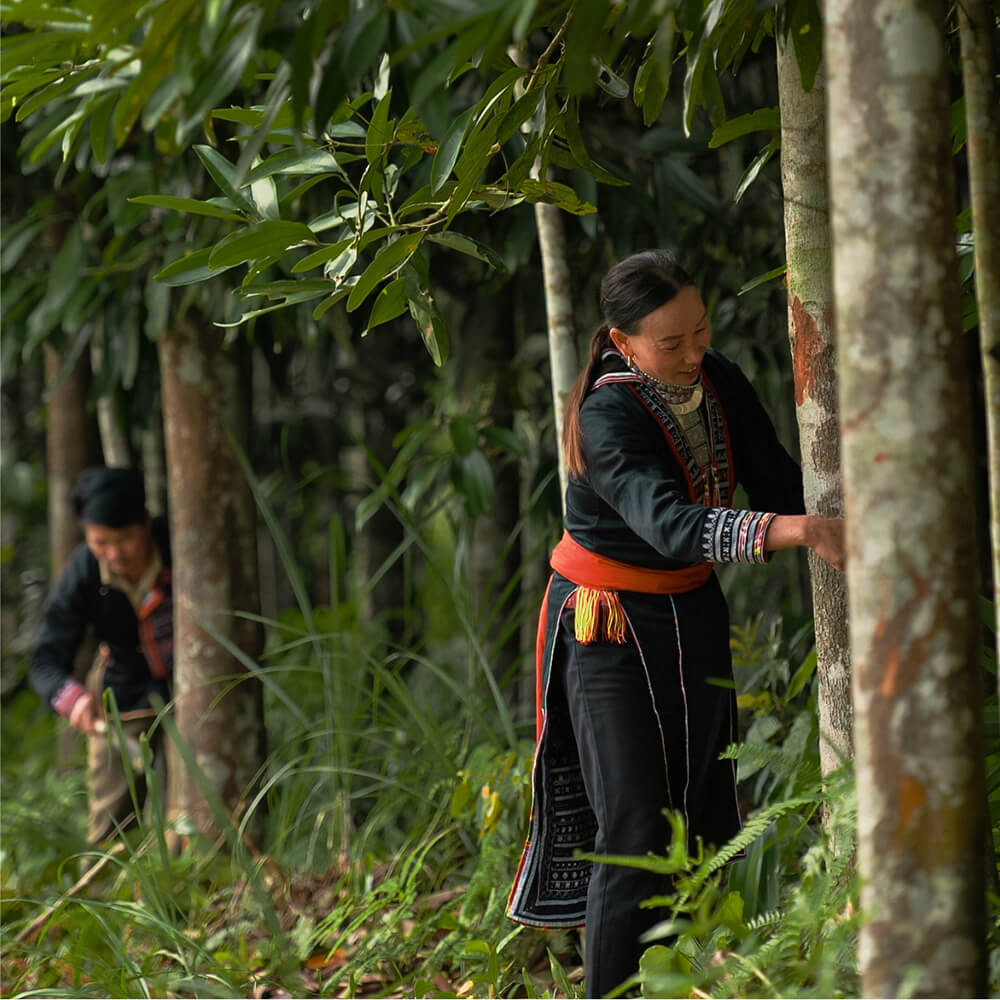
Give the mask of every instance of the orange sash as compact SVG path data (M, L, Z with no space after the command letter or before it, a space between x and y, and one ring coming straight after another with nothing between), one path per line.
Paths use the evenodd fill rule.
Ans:
M585 548L565 532L551 554L550 563L553 569L579 587L571 599L575 608L575 634L578 641L588 644L603 638L622 645L626 640L626 619L617 590L656 594L684 593L696 589L706 583L713 574L713 564L706 562L675 570L659 570L631 565L595 553ZM547 588L540 611L536 642L536 736L540 739L542 726L544 651L547 634L547 609L549 592ZM604 620L603 635L600 628L602 616Z

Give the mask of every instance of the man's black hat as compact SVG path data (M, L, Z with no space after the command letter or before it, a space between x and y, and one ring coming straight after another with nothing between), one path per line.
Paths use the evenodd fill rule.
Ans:
M73 489L72 500L77 517L84 522L117 529L136 523L144 523L146 516L144 481L140 470L132 468L91 467L83 471Z

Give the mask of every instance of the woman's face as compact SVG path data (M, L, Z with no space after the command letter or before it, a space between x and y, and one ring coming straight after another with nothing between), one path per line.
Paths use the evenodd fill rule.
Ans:
M640 321L635 335L629 336L618 328L611 328L611 337L618 349L640 369L666 383L681 385L693 384L700 374L702 358L710 343L711 329L699 292L692 286L684 286L672 299L649 314Z

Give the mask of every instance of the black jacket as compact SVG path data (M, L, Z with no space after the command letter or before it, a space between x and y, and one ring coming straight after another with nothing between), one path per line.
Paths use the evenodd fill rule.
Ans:
M150 693L156 693L164 702L169 700L170 677L154 678L141 647L137 615L127 596L121 591L102 584L98 562L85 544L81 544L74 552L48 599L42 624L34 646L29 676L33 687L48 705L72 675L74 660L88 627L92 627L97 641L107 646L110 655L104 677L104 687L113 690L119 710L126 711L150 707ZM171 567L168 525L165 517L155 517L152 522L153 538L165 568Z
M633 565L659 569L674 569L705 560L704 535L710 509L690 496L689 473L671 447L655 417L627 384L606 384L586 396L580 412L586 470L584 477L572 477L567 488L565 527L583 547ZM725 473L722 506L731 506L734 485L743 485L752 510L785 514L804 514L802 475L798 466L779 441L771 421L752 386L737 365L715 350L708 350L703 361L703 373L720 405L718 441ZM628 370L622 358L610 351L597 373L598 377Z

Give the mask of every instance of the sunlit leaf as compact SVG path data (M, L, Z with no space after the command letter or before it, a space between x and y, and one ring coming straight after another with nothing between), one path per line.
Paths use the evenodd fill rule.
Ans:
M730 119L714 130L708 144L710 148L717 148L735 139L757 131L778 131L780 127L780 111L778 106L762 108L751 113Z
M407 311L407 303L404 278L398 277L381 289L374 302L365 332L366 334L376 327L397 317Z
M348 299L347 310L352 311L360 305L380 281L394 270L400 267L418 248L424 237L423 233L416 233L403 236L381 248L375 257L362 274Z

